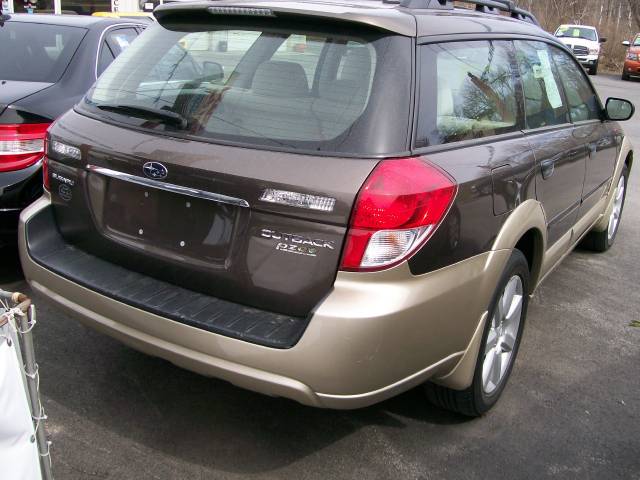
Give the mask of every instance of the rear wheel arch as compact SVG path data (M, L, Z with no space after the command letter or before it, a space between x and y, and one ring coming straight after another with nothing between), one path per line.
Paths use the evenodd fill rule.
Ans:
M625 161L625 165L627 166L627 170L629 174L630 172L632 167L633 161L633 151L629 151L627 155Z
M518 249L524 254L528 262L530 272L529 293L534 292L541 275L542 264L546 247L546 221L542 204L536 200L530 198L518 206L505 221L497 235L491 250L510 249Z
M535 286L540 276L541 269L544 250L544 242L542 234L537 228L531 228L525 232L516 243L514 248L517 249L523 253L529 266L530 278L529 289L528 293L532 293Z

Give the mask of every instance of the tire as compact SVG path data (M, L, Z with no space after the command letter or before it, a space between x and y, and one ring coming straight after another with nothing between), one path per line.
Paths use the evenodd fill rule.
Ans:
M464 390L455 390L429 382L424 386L428 400L439 407L472 417L480 416L490 410L497 402L503 392L514 365L521 340L528 306L529 272L528 262L520 250L515 249L509 259L495 291L489 310L489 316L485 326L471 386ZM503 323L496 321L504 309L498 307L508 286L520 292L520 309L519 316L513 312L511 323L518 317L515 329L509 329L508 316ZM498 381L492 381L491 373L496 371L489 366L501 365L505 361L509 363L500 370ZM482 375L489 355L498 352L491 363L486 365L487 375ZM496 337L496 325L499 331L504 327L505 335ZM504 350L498 343L504 338L503 345L512 344ZM507 332L511 337L511 341L507 342ZM517 290L518 280L520 290ZM496 344L493 349L490 344ZM514 302L517 295L513 295Z
M630 80L630 76L623 71L621 77L622 80L626 81Z
M618 180L614 196L617 200L619 194L620 194L619 204L614 204L614 208L610 216L607 228L602 232L591 230L585 237L581 243L581 247L598 252L605 252L613 245L618 231L624 206L628 176L629 172L627 166L625 165ZM621 194L619 193L622 186L622 190Z
M596 62L593 66L589 68L589 75L597 75L598 69L598 63L596 60Z

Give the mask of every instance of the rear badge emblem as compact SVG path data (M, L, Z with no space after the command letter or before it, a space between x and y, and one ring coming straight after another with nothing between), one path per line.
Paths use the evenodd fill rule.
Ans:
M168 173L168 169L162 164L158 162L146 162L143 166L143 173L148 177L152 179L163 179L167 177Z

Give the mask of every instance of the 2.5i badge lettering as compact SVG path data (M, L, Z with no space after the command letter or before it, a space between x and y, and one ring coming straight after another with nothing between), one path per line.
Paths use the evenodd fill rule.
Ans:
M260 237L276 240L278 241L275 247L276 250L288 253L315 257L322 249L335 250L335 242L327 240L320 239L289 233L280 232L269 229L262 229L260 233Z

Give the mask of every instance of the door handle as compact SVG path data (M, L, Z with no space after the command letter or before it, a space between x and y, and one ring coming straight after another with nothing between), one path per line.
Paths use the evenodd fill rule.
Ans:
M555 162L553 159L549 159L541 162L541 168L542 178L545 179L549 178L554 173L555 167Z

